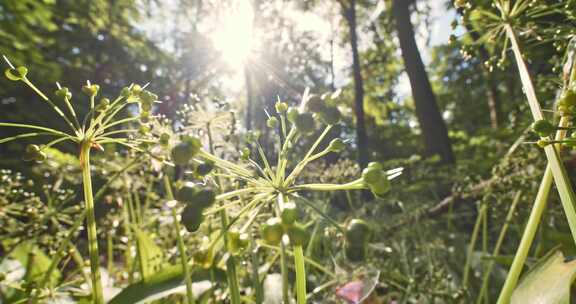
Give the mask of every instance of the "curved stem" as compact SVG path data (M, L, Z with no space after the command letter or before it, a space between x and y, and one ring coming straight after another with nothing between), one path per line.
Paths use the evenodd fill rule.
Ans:
M93 198L90 165L90 141L84 141L81 146L80 161L82 168L82 173L84 196L86 208L87 225L91 273L93 295L92 295L94 303L99 304L104 304L102 285L99 264L99 258L97 234L96 221L94 210L94 203Z

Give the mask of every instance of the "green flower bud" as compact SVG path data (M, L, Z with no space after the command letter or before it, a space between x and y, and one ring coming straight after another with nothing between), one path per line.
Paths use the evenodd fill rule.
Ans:
M314 131L314 120L312 114L308 113L303 113L299 115L298 115L294 122L293 122L299 132L306 134L310 133Z
M318 113L318 114L320 118L325 124L329 125L333 125L339 122L341 118L341 115L339 110L335 107L330 107L326 108L322 111Z
M244 233L240 233L239 231L235 230L230 230L232 231L228 231L228 247L232 254L237 254L241 252L245 249L246 249L249 243L249 239L248 235Z
M172 149L172 156L173 160L176 165L185 165L200 151L201 147L201 143L199 139L192 137L185 137L181 142Z
M352 219L346 227L345 234L346 241L351 244L356 245L363 245L368 242L371 236L371 229L369 225L365 221L361 219Z
M248 160L250 157L250 149L248 147L244 147L241 151L241 159L246 160Z
M359 245L355 245L348 243L346 243L345 248L345 254L347 259L352 262L361 262L365 259L366 253L366 246L365 244Z
M373 194L377 196L381 196L389 191L391 187L390 182L386 176L383 177L376 182L374 183L368 184L370 189L373 193Z
M208 186L204 186L195 193L191 202L196 204L202 207L203 208L207 208L211 206L215 203L216 199L216 192Z
M576 106L576 93L573 89L569 89L563 93L560 99L559 103L568 107L572 106Z
M276 112L279 114L285 113L288 109L288 104L286 102L282 102L278 101L275 105Z
M194 262L202 267L202 268L207 269L212 267L214 256L213 248L211 247L203 247L193 253L193 258Z
M288 110L287 114L287 118L290 122L295 123L295 122L300 114L297 108L291 107Z
M62 87L54 92L54 95L60 99L62 100L66 99L70 100L72 98L72 94L67 87Z
M454 3L455 8L457 9L462 8L466 8L467 4L467 0L455 0Z
M298 223L294 223L294 224L287 227L287 233L289 237L290 241L291 244L295 246L301 246L305 245L308 241L309 239L309 235L304 226Z
M284 204L284 207L281 213L281 216L282 224L287 225L292 225L298 218L298 210L295 203L291 202L287 202L289 203Z
M273 129L277 128L279 123L277 118L273 116L272 116L268 118L267 122L266 122L268 127Z
M366 167L362 172L362 177L365 183L369 184L373 184L377 183L380 179L387 178L383 170L372 167Z
M260 136L260 132L258 131L249 131L245 136L245 140L249 143L253 143L258 141Z
M121 91L120 95L123 97L129 97L132 93L130 88L128 87L124 87Z
M203 214L202 215L203 209L199 206L192 203L187 203L181 214L181 222L184 227L190 232L194 232L198 230L200 226L204 219Z
M146 124L150 122L151 115L150 112L141 112L139 118L141 123Z
M551 135L555 132L557 128L549 122L547 120L541 119L543 120L538 120L533 123L532 126L532 130L536 133L541 137L546 137Z
M261 226L261 230L262 236L265 242L271 245L277 245L281 242L284 231L282 225L281 218L270 218Z
M338 152L342 151L345 147L345 144L343 140L339 138L335 138L329 143L328 150L334 152Z
M96 96L100 88L99 85L95 84L87 84L82 87L82 92L89 96L90 97Z
M317 95L312 95L309 99L306 104L306 109L311 112L316 113L323 112L326 108L326 106L324 102L321 97Z
M17 81L21 80L25 78L28 72L28 71L27 67L21 66L15 69L10 69L10 68L5 70L5 75L8 79L13 81Z
M96 111L99 112L103 112L107 110L110 105L110 100L107 98L102 98L99 103L96 107Z
M160 135L159 142L162 146L167 146L169 144L170 138L170 134L166 133L163 133Z

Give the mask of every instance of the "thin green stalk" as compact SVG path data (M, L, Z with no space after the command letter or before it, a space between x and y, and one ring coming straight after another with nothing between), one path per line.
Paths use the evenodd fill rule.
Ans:
M287 266L286 247L283 238L280 243L280 263L282 282L282 296L284 304L290 303L289 293L289 289L288 270ZM278 195L277 200L276 211L278 217L281 213L280 211L284 203L284 199L283 195Z
M99 264L99 257L97 233L92 187L90 163L90 142L86 141L81 144L80 161L82 168L82 173L84 196L86 206L87 218L87 228L89 245L90 265L91 269L92 287L93 290L92 295L94 303L99 304L104 304L103 292Z
M360 179L344 184L306 184L295 186L290 188L290 191L298 191L302 190L317 191L326 191L349 190L362 190L367 188L362 179Z
M62 117L74 132L77 133L78 131L69 119L57 105L56 105L44 94L26 77L25 77L21 80L27 85L39 96L54 109L54 111L58 113L58 115Z
M284 186L288 186L300 173L312 159L310 158L318 146L324 138L332 128L332 125L328 125L314 143L309 150L301 162L299 162L291 173L287 177L284 182Z
M260 281L259 270L259 259L258 248L251 232L249 232L250 242L250 253L251 257L252 275L252 281L255 292L255 304L259 304L263 303L263 291L262 286Z
M134 279L133 270L132 272L133 267L132 250L132 243L133 237L132 237L130 217L127 203L122 205L123 226L127 237L127 240L124 254L125 258L125 267L128 273L128 282L133 284Z
M188 258L186 253L186 249L184 243L181 233L181 228L179 222L178 215L175 206L172 210L172 214L174 222L174 227L176 231L177 237L178 249L180 253L180 258L182 266L184 273L186 285L186 298L188 304L195 304L195 299L193 294L191 273L188 264Z
M113 231L109 230L107 234L107 270L110 275L113 273L113 267L114 263L113 256Z
M294 259L296 274L296 284L297 304L306 304L306 278L304 257L303 250L301 245L294 245Z
M504 240L508 230L508 228L521 197L522 191L517 191L512 203L506 216L505 221L499 234L496 244L492 253L492 257L495 257L499 255L501 246ZM489 301L487 294L489 287L490 275L493 269L495 263L494 260L489 261L485 270L484 271L483 279L481 289L476 303L481 304L483 299Z
M176 211L176 207L172 205L172 214L174 223L174 227L176 231L177 237L177 241L178 249L180 253L180 259L184 274L185 278L186 288L186 298L188 304L195 304L195 299L193 294L191 274L188 263L188 258L186 253L186 249L181 233L181 228L179 222L178 215ZM174 200L174 196L168 175L164 174L163 180L167 198L170 200Z
M230 291L230 299L232 304L240 304L240 294L237 275L235 259L228 245L228 237L227 233L228 227L228 217L225 209L220 211L222 225L223 233L223 237L226 250L229 254L228 260L226 261L227 275L228 282Z
M515 288L521 273L532 243L537 231L543 213L546 207L549 193L553 182L553 176L550 164L547 166L538 191L533 208L530 214L523 234L510 269L498 299L497 304L504 304L509 303L512 293Z
M463 272L463 282L462 284L465 290L468 286L468 281L470 268L471 258L473 254L475 246L480 230L483 219L486 215L486 209L487 207L484 203L480 208L479 213L474 226L470 243L469 245Z
M567 175L565 167L560 157L555 145L549 145L544 148L560 197L563 208L568 221L572 236L576 243L576 195L572 187L571 182ZM507 35L511 43L513 52L515 56L518 69L534 120L538 120L543 119L543 115L526 65L522 57L522 54L514 31L510 24L506 24L505 27Z

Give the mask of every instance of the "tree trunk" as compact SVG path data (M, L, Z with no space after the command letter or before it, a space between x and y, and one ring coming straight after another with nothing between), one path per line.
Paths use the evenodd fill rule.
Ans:
M364 107L363 103L364 97L363 79L362 78L360 61L358 49L358 44L356 14L356 0L350 0L349 7L347 7L341 2L344 15L349 27L350 45L352 53L353 65L354 91L355 95L354 109L356 118L356 132L358 151L358 162L361 168L364 168L368 162L367 137L366 133Z
M409 6L414 1L404 0L395 0L393 6L393 13L402 55L408 76L415 105L416 115L421 128L425 146L426 155L439 154L443 163L454 163L455 160L448 135L447 128L438 106L422 60L416 43L414 29L410 19L411 14Z
M485 80L488 88L486 91L490 117L491 127L498 130L500 118L501 113L501 104L497 86L490 72L485 68L481 67L483 73L483 77ZM480 60L483 62L489 59L490 55L484 46L480 43L479 50ZM478 41L480 39L480 35L470 27L469 23L465 23L467 31L474 42Z

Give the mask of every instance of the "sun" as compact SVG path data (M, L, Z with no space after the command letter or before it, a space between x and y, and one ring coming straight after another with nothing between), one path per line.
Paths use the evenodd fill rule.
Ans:
M223 61L233 69L237 71L242 70L249 56L253 49L253 25L254 13L251 1L241 0L236 0L226 9L222 11L219 17L219 23L214 31L211 35L214 46L220 53Z

